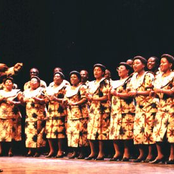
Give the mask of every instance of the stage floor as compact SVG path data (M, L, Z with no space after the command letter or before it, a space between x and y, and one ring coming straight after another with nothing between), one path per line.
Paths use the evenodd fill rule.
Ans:
M6 174L6 173L11 174L39 174L43 173L48 174L52 174L56 173L61 174L118 174L139 174L143 173L152 174L173 174L174 172L174 165L160 164L137 163L129 162L110 162L107 158L103 161L97 161L93 160L89 161L76 159L67 159L65 156L63 159L49 158L51 159L46 158L43 156L37 158L31 157L16 156L12 157L0 157L0 168L3 169L3 173Z

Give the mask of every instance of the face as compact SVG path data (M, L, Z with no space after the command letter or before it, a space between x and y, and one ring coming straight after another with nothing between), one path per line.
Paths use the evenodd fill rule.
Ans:
M134 72L139 72L145 68L145 66L141 61L140 59L135 59L133 62L133 66Z
M154 57L150 57L147 62L147 66L148 70L153 70L156 66L156 59Z
M39 82L36 78L32 78L30 81L31 90L32 89L36 89L40 86Z
M54 70L54 74L57 72L62 72L62 69L58 67L57 66Z
M81 80L82 82L86 82L88 79L88 72L84 70L82 70L81 72L80 70Z
M110 71L106 69L105 72L105 78L110 79L111 77L111 72Z
M72 74L70 77L70 83L74 86L78 85L80 81L80 80L76 74Z
M170 64L166 58L162 58L160 62L160 70L163 72L165 72L171 69L172 66L171 62Z
M37 76L39 75L39 71L35 68L32 68L30 71L30 77Z
M13 86L13 84L12 80L8 79L4 82L6 83L4 84L6 89L11 90L12 90Z
M133 63L133 60L131 59L129 59L125 62L132 67Z
M104 75L104 73L100 67L95 67L93 71L95 79L96 78L97 79L101 79Z
M60 84L61 84L63 80L60 74L55 74L53 79L55 84L59 85Z
M122 78L123 78L128 76L128 72L129 72L124 65L120 65L117 69L119 77Z

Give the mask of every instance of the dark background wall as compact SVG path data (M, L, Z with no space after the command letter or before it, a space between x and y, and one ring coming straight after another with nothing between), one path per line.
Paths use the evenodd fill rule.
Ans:
M24 62L24 69L15 78L20 87L29 79L29 69L36 66L40 71L40 76L48 83L52 81L52 76L53 68L57 66L62 67L67 78L70 71L74 69L79 70L84 68L90 71L90 79L93 79L92 72L93 65L98 62L105 64L112 74L114 80L117 75L115 69L120 61L125 61L129 58L132 58L136 55L141 55L147 58L153 55L160 57L161 54L166 53L174 54L174 0L104 0L78 0L80 1L71 0L0 0L0 61L10 66L14 65L17 62Z

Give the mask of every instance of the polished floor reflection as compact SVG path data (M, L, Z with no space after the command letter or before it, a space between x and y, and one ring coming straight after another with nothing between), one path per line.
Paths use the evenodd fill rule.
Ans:
M39 174L43 173L48 174L52 174L56 173L61 174L112 174L120 173L118 174L139 174L143 173L152 174L173 174L174 172L174 165L158 164L139 163L127 162L112 162L108 160L110 159L106 159L103 161L98 161L92 160L90 161L74 159L71 160L66 158L60 159L53 158L49 159L45 158L44 156L39 158L29 157L16 156L14 157L0 157L0 168L4 169L3 170L3 173L14 174Z

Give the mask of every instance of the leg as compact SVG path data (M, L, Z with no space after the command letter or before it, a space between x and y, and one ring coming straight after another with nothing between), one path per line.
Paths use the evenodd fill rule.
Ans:
M123 161L128 161L130 157L130 146L131 140L124 140L124 148Z
M91 151L90 155L86 158L84 159L89 160L90 160L96 157L97 152L96 151L94 143L95 143L94 140L89 140L90 149Z
M170 150L169 161L174 161L174 143L171 143L170 146Z
M100 140L99 141L99 151L98 155L96 159L98 160L102 159L100 160L104 159L104 141Z
M49 154L45 157L48 158L49 158L53 156L54 154L53 140L52 139L48 139L48 142L50 150Z
M114 157L112 158L119 158L121 156L120 145L120 141L118 140L114 140L113 142L115 153Z
M8 156L11 157L13 156L12 148L13 144L13 142L10 142L9 153L8 151Z
M141 144L138 145L139 154L138 158L133 161L135 162L141 162L145 159L144 150L144 146Z
M149 145L148 148L148 154L145 161L148 162L152 160L153 160L153 145Z
M164 163L165 162L164 155L162 152L162 143L156 143L157 151L157 158L156 156L155 160L151 161L150 163L154 164L157 163L162 163L160 162Z
M56 157L58 158L62 158L64 154L63 151L63 140L65 139L58 139L58 151Z
M0 157L2 154L2 143L0 141Z

